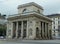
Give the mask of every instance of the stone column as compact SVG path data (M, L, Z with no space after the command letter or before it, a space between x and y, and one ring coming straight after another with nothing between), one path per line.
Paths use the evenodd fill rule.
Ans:
M18 36L18 22L16 22L16 39Z
M48 39L50 39L50 35L49 37L50 34L49 32L50 28L50 25L48 23Z
M46 23L47 31L47 40L49 37L48 38L49 34L48 32L49 30L49 26L48 25L50 24Z
M40 39L42 39L41 36L41 22L39 22L39 33Z
M42 36L43 38L41 39L44 39L44 26L42 22Z
M23 22L22 20L21 29L21 38L23 38Z
M40 21L40 25L41 29L40 27L41 31L40 30L41 33L41 40L42 38L42 21Z
M11 39L13 36L13 23L12 21L11 26L12 27L11 34Z
M28 39L28 20L27 23L27 33L26 31L27 36L26 39Z
M50 32L52 27L50 26L53 24L49 23L48 28L48 36L50 40L52 35L50 36L51 33Z
M45 37L47 40L47 27L45 22Z
M7 33L6 38L12 39L13 33L13 23L12 22L10 23L8 22L7 24L7 28L6 33L7 31L6 35Z

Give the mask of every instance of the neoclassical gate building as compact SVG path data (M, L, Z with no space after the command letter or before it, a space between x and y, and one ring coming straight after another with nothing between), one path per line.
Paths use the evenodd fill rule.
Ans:
M7 21L8 19L7 28L7 34L6 38L9 39L51 39L52 35L51 37L52 33L51 34L52 26L52 20L49 18L43 15L43 8L39 5L33 2L25 4L23 4L18 6L18 14L13 15L8 17Z

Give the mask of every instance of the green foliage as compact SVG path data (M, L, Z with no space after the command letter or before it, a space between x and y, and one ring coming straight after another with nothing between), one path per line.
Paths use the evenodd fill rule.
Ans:
M6 26L4 25L0 25L0 36L3 36L1 35L5 36L6 34Z

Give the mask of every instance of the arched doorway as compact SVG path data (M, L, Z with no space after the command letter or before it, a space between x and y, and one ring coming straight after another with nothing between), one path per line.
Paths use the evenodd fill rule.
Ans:
M40 28L36 27L36 38L40 38L39 35L39 29Z

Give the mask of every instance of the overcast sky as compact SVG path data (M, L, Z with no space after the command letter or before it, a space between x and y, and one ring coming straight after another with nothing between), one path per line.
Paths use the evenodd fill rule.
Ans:
M18 12L17 8L19 4L20 5L25 3L34 2L40 5L44 8L44 14L47 15L53 14L56 13L60 13L60 0L0 0L0 13L4 14L9 15L17 14Z

